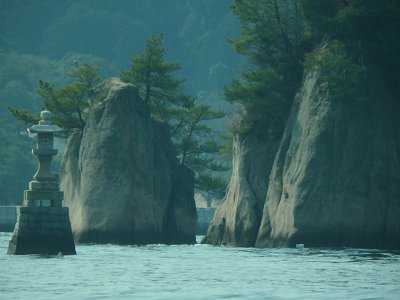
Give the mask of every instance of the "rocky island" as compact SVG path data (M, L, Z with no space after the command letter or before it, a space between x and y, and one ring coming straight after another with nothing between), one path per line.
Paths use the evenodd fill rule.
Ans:
M139 96L135 86L115 78L107 80L96 89L94 100L83 132L70 138L61 165L61 186L64 193L65 204L69 207L72 230L76 241L82 243L109 243L132 244L161 243L195 243L194 229L197 216L193 192L193 171L179 164L173 153L169 139L164 135L162 126L151 120L147 106Z
M329 101L324 82L319 81L319 72L312 72L307 74L293 104L282 139L278 143L271 139L260 140L250 134L238 137L234 145L233 174L225 201L217 210L203 243L250 247L295 246L298 242L311 247L343 247L400 248L400 158L399 108L395 99L382 89L377 88L362 105L340 101L335 102Z

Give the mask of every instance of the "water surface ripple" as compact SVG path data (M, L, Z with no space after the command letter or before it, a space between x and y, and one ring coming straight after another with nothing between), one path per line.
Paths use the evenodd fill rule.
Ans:
M400 299L400 252L392 252L377 250L353 249L263 249L218 247L198 244L194 245L169 246L163 245L133 246L105 245L76 245L77 255L59 258L34 255L18 256L6 255L10 233L0 233L0 299L84 299L88 300L107 299L369 299Z

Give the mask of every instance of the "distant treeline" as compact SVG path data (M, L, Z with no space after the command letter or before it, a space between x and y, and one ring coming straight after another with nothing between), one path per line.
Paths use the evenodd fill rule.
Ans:
M17 203L22 202L22 193L33 174L36 164L30 152L34 141L19 133L25 131L26 126L16 121L8 111L8 107L19 107L34 112L40 111L41 99L38 94L39 80L46 80L59 87L68 81L67 73L77 67L89 63L98 67L100 77L119 76L120 72L130 68L133 56L143 53L146 39L155 34L164 33L164 44L167 49L167 60L175 60L180 62L182 67L178 75L181 79L185 79L186 87L190 93L199 96L199 100L210 99L212 105L217 108L224 105L215 101L222 96L222 89L237 72L240 59L226 40L237 35L240 28L239 22L230 11L231 0L208 1L162 0L143 1L135 0L117 0L113 1L93 0L80 1L70 0L61 1L52 0L15 1L0 1L0 114L0 195L0 204Z

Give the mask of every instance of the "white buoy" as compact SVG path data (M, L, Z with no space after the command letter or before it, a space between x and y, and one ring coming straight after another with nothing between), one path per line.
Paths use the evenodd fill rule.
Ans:
M304 244L296 244L296 248L299 249L304 249Z

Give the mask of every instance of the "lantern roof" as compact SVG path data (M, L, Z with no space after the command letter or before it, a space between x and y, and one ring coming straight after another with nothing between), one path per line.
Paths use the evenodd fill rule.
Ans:
M52 113L49 111L45 110L41 112L41 119L38 124L34 125L28 129L29 134L30 133L51 133L60 132L62 129L58 126L52 123L51 119Z

